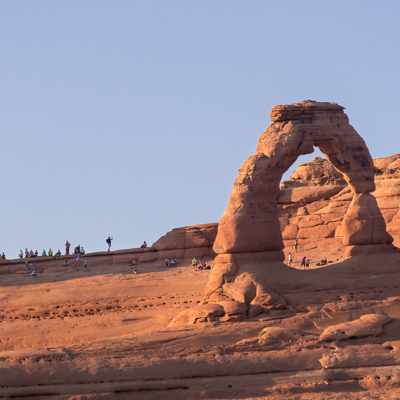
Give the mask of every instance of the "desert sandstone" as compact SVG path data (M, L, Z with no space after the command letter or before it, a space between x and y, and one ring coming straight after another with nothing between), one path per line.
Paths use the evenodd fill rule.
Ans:
M245 161L235 182L228 206L220 222L173 229L147 249L129 249L88 254L89 271L83 271L83 260L77 269L70 255L58 258L40 257L31 260L38 269L38 278L32 278L21 260L0 261L0 398L82 399L400 399L400 252L396 246L400 245L400 154L372 161L366 144L350 124L342 107L337 104L306 102L276 107L271 112L272 125L260 137L256 153ZM296 160L299 155L312 153L314 146L319 147L327 159L318 158L300 165L288 181L281 182L282 175ZM211 270L192 270L191 259L195 256L211 266ZM179 261L175 268L164 268L164 259L174 257ZM310 261L310 269L300 269L300 260L305 255ZM287 266L288 252L293 254L294 265ZM318 265L324 256L328 265ZM71 267L61 266L66 259Z

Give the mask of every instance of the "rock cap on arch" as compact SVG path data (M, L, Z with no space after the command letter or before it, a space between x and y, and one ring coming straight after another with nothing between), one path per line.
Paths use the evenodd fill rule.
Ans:
M301 102L285 105L278 105L272 108L270 116L272 122L281 122L291 120L305 120L313 117L316 112L333 112L342 113L345 108L341 106L336 103L324 102L318 102L310 100L305 100Z

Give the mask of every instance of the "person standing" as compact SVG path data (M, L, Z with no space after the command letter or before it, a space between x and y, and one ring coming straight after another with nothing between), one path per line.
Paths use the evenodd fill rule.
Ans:
M87 260L85 260L84 265L84 271L87 271L87 262L88 264Z
M79 264L79 259L80 255L81 254L77 253L76 257L75 261L76 259L76 267L78 270Z
M197 270L197 266L198 262L196 257L195 256L192 260L193 271L196 271Z
M293 263L293 258L291 253L289 253L288 258L288 266L291 266Z
M297 254L298 243L296 239L294 246L293 247L294 252L296 252Z
M306 257L304 256L301 261L301 267L304 267L305 270L306 266Z
M71 245L68 241L68 239L65 244L66 249L66 253L64 254L69 255L69 250Z
M111 245L111 241L114 239L109 236L106 240L106 242L108 245L108 251L110 251Z

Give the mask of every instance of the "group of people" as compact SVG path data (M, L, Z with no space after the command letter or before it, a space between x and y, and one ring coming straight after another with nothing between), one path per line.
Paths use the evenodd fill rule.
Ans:
M198 260L197 261L196 255L192 260L193 271L200 270L212 269L211 268L211 267L206 265L204 261Z
M164 266L167 267L175 267L176 265L176 260L174 256L170 261L168 258L165 258L164 262Z
M33 264L28 265L28 258L40 257L37 249L34 253L32 250L30 251L26 248L24 253L21 249L19 253L19 258L21 259L25 257L25 263L24 270L32 271L31 276L37 277L37 271ZM71 254L70 251L71 245L67 239L65 246L65 255L71 255L75 255L75 266L78 270L79 266L80 257L86 253L83 247L79 245L74 248L74 252ZM50 249L46 254L46 250L43 250L41 256L48 256L56 258L60 257L61 253L60 249L54 254L50 247ZM172 267L176 265L176 261L175 257L170 261L165 258L165 264ZM106 240L108 247L108 251L110 251L113 238L110 235ZM84 265L84 271L88 271L88 262L85 258ZM69 264L66 259L63 264L64 268L69 268ZM148 246L145 240L140 248L145 248ZM6 260L4 252L0 259ZM133 273L137 274L138 273L137 269L134 269ZM130 265L136 265L136 261L134 259L134 264L132 263Z
M47 256L56 258L61 256L62 254L60 249L54 254L51 248L46 252L45 248L41 254L36 250L35 251L31 250L30 251L26 248L24 253L21 249L18 255L19 259L26 258L32 258L42 256ZM83 255L85 254L85 249L79 245L74 248L74 252L70 253L71 245L67 239L65 246L65 255L72 255L70 254L76 255L78 254ZM108 251L110 251L113 237L109 236L106 240L108 247ZM4 251L0 256L0 260L7 260ZM140 248L147 248L148 246L145 240ZM171 262L172 264L172 259Z
M74 250L73 254L77 254L84 255L85 253L85 251L83 247L79 245L75 247ZM65 250L65 255L70 255L70 249L71 245L68 240L67 240L65 244L66 252Z
M300 268L309 269L310 265L310 260L305 256L303 256L301 260ZM288 266L293 266L294 264L292 253L289 252L288 257ZM324 256L322 260L315 265L319 266L323 266L327 265L327 258ZM296 239L294 246L293 247L294 252L297 252L298 247L298 243Z
M36 267L32 264L28 265L28 262L26 258L25 261L25 265L23 269L23 270L30 271L31 271L31 277L38 277Z
M19 257L20 259L24 258L24 254L25 256L25 258L32 258L40 256L37 250L34 253L31 249L29 252L26 248L24 253L21 249L19 253ZM51 249L52 248L50 248L47 254L45 249L44 249L41 255L42 256L58 257L62 255L61 254L60 248L55 254Z
M24 253L21 249L18 256L21 259L25 257L25 261L24 270L31 271L31 277L38 277L36 267L32 264L28 265L28 258L40 257L37 249L34 253L32 250L30 251L26 248ZM67 239L65 246L65 255L75 255L75 266L78 270L79 266L80 257L86 253L83 247L79 245L74 248L74 252L70 253L71 245ZM49 251L43 250L41 256L48 256L56 258L60 257L61 253L60 249L54 254L50 247ZM176 265L176 260L174 256L171 260L165 258L165 265L173 267ZM113 238L109 236L106 240L106 242L108 245L108 251L110 251ZM84 271L88 271L88 261L89 260L85 259L83 267ZM64 268L68 268L69 264L66 259L63 264ZM145 240L140 248L147 248L147 244ZM5 254L0 255L0 259L5 260L6 258ZM131 266L136 266L136 260L132 260ZM132 273L137 274L138 272L135 267Z
M309 269L310 264L310 260L309 260L304 256L303 258L302 256L300 268ZM288 256L288 266L290 266L294 265L293 257L291 253L289 253Z

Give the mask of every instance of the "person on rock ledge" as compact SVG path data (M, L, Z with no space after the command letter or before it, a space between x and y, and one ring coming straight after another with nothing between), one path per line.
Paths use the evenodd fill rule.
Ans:
M197 269L197 266L198 262L196 256L192 259L193 272L194 271L198 270Z
M111 247L111 241L114 239L109 236L106 240L106 242L108 245L108 250L106 251L110 251Z
M141 246L141 248L147 248L147 244L145 240Z
M305 270L306 266L306 257L304 256L301 260L301 264L300 268L304 267Z
M67 240L65 244L66 250L65 254L68 255L69 255L69 250L71 245L68 240Z
M291 253L289 253L288 256L288 266L294 265L293 264L293 258Z

